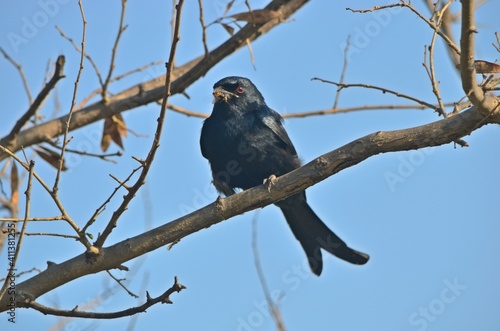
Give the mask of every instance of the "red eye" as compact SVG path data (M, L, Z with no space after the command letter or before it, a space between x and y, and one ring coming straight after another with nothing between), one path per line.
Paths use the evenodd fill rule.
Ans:
M236 92L240 93L240 94L244 92L244 88L242 86L238 86L236 89Z

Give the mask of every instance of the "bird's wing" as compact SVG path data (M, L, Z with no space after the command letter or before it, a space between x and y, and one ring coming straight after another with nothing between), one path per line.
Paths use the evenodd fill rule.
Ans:
M202 155L206 158L209 159L210 155L208 139L209 139L209 135L207 131L211 130L210 129L210 124L208 119L206 119L202 127L200 138L200 146Z
M279 138L284 145L286 150L293 155L297 155L295 148L292 143L287 133L282 124L283 118L276 112L270 109L270 111L263 115L261 115L261 119L264 124L271 129L274 134Z

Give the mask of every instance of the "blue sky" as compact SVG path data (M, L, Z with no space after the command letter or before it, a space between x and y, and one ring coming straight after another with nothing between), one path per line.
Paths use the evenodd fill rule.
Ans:
M352 247L370 254L371 260L364 266L353 266L326 254L321 278L311 274L303 253L278 209L270 205L257 213L249 212L184 238L170 250L162 248L126 264L131 272L112 271L118 277L127 278L127 287L142 298L134 299L123 291L104 273L81 278L39 298L41 303L66 309L84 305L99 297L97 311L115 311L143 303L146 289L155 297L171 286L175 275L188 289L172 296L173 305L157 305L137 317L109 321L65 320L18 308L15 326L7 322L7 314L0 315L0 329L55 330L58 321L64 321L67 330L90 330L125 329L134 322L137 330L159 327L172 330L275 330L256 271L252 249L252 219L257 218L259 256L271 292L277 299L287 330L494 330L499 325L500 231L498 125L488 125L464 138L471 146L463 149L452 144L428 149L375 156L308 189L308 201L321 218ZM248 77L258 86L270 107L283 114L330 108L334 101L335 87L310 79L319 77L337 82L341 72L345 39L351 34L351 56L345 79L347 83L366 83L385 87L434 103L431 85L422 64L424 45L429 45L433 33L408 9L358 15L344 9L348 7L363 8L386 4L369 1L310 1L291 20L252 43L255 67L251 64L249 51L245 47L224 60L186 90L190 98L175 95L170 102L204 114L211 111L212 85L223 76L236 75ZM211 186L208 162L200 154L198 143L202 120L169 112L157 159L146 183L108 240L109 245L163 224L214 201L217 196ZM82 26L76 2L30 1L2 4L0 45L24 67L33 95L40 90L48 61L66 55L65 79L58 83L57 92L62 108L58 116L68 111L80 55L57 33L56 24L79 43ZM68 170L62 177L60 192L64 205L75 220L82 226L116 186L108 174L124 179L136 165L131 156L144 158L149 150L160 106L154 103L122 114L129 128L141 136L128 135L123 156L115 164L77 156L67 157ZM380 110L285 120L285 126L304 163L371 132L408 128L439 120L431 110ZM170 42L171 3L164 1L129 1L126 18L127 27L119 47L115 71L117 75L154 61L167 61ZM119 18L119 1L84 3L88 25L86 49L104 73L108 67ZM83 252L81 245L67 238L26 237L17 269L45 268L46 261L61 262ZM0 126L3 137L29 105L18 75L3 58L0 62L0 94L4 103ZM477 10L477 58L493 62L499 57L492 45L498 26L499 2L490 1ZM203 53L196 2L189 2L185 5L176 61L180 65ZM436 71L444 101L458 101L463 95L460 82L441 41L436 42ZM355 88L342 91L339 107L409 102L379 92ZM71 147L98 153L102 122L74 131ZM39 185L34 185L32 216L56 215L56 207ZM163 73L161 64L110 86L113 93ZM79 88L78 101L98 87L97 77L87 61ZM28 232L51 232L72 234L67 224L53 223L29 223ZM207 23L223 15L226 0L204 4ZM219 25L208 29L209 49L213 49L228 37ZM90 230L95 235L101 231L120 200L115 199ZM41 20L23 43L15 45L8 38L10 32L22 35L27 23ZM36 171L49 183L53 183L55 170L37 158ZM54 109L54 98L50 96L40 113L49 119ZM243 1L235 1L233 13L246 11ZM5 269L7 258L4 251L0 257L0 269ZM254 9L264 7L265 1L251 1ZM427 18L431 14L418 3L414 4ZM400 179L396 184L387 179L395 175ZM450 7L457 12L460 5L457 1Z

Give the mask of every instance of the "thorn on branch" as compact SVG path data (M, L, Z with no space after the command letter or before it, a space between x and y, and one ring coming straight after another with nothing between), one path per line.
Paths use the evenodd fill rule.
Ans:
M175 245L179 243L181 239L182 238L180 238L175 240L167 246L167 250L170 251L173 247Z
M462 147L469 147L469 145L465 140L461 139L458 139L454 141L454 143L460 145Z
M47 269L48 269L53 266L57 265L57 263L51 261L47 261L46 263L47 265Z
M118 269L124 271L129 271L129 268L123 265L120 265L116 267Z

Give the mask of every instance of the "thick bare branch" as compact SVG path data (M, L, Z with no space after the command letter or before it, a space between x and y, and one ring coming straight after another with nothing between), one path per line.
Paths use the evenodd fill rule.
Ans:
M372 156L388 152L403 151L447 144L460 138L488 123L500 123L500 114L496 113L485 116L474 107L449 117L429 124L408 129L384 132L377 132L358 139L319 157L300 168L275 179L271 190L261 185L226 198L219 198L213 203L171 222L132 238L127 239L112 246L101 249L99 254L90 261L88 254L82 254L60 264L51 265L47 270L17 285L16 303L18 307L26 307L32 300L62 285L85 275L115 268L130 260L173 242L177 242L184 237L239 214L268 205L305 189L341 171L357 164ZM6 310L7 304L5 297L0 303L0 310Z
M462 86L464 91L471 102L476 107L486 115L499 110L500 103L497 98L492 95L486 95L478 85L476 78L475 53L475 40L474 35L477 31L475 25L475 7L474 0L462 0L462 15L461 38L460 42L462 50L460 57L461 66L460 67L460 71L462 82Z

